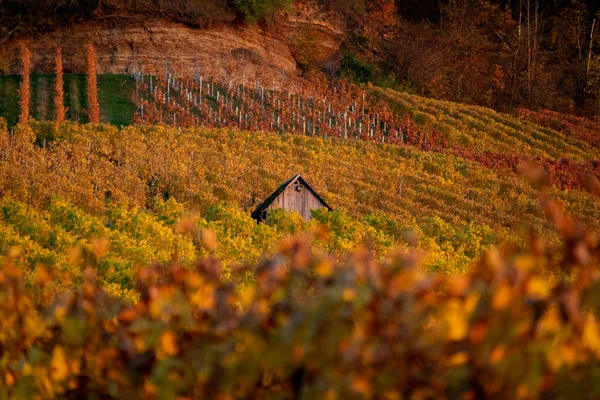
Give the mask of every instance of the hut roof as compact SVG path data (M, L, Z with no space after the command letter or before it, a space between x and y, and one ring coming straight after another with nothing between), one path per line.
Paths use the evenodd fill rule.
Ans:
M288 187L297 180L301 182L312 194L322 202L324 206L330 210L332 209L321 197L306 181L300 174L296 174L291 178L278 187L271 195L252 212L251 217L257 220L260 220L263 213L286 189Z

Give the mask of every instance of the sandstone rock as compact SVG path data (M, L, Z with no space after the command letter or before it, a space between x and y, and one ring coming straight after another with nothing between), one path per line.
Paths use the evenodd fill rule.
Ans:
M319 62L329 59L338 51L343 38L343 25L331 14L324 13L316 1L309 0L296 3L293 8L280 15L275 29L267 31L256 25L224 25L198 29L160 19L118 18L83 23L61 28L40 38L25 39L32 54L32 71L39 73L52 73L54 68L54 47L62 46L65 72L85 73L84 45L90 41L96 47L99 73L130 74L137 70L193 74L197 71L202 75L222 78L228 75L239 81L253 82L257 79L271 87L301 88L303 83L297 63L292 52L294 46L308 31L316 41L310 48ZM15 40L4 47L2 57L12 61L3 66L5 72L18 73L19 65L16 52L12 50L16 45Z

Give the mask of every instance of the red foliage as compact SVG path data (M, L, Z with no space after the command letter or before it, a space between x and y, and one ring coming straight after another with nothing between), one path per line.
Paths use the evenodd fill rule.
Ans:
M185 127L196 125L235 128L253 131L272 131L321 136L325 138L335 137L349 139L349 138L412 146L425 150L441 150L448 146L447 140L441 132L417 125L408 114L400 118L392 112L387 102L374 99L359 87L342 82L332 86L319 82L307 88L301 94L275 91L264 87L257 81L253 86L236 83L231 79L223 81L196 76L193 80L184 76L178 77L167 72L154 75L135 74L136 85L142 92L142 98L137 101L139 109L135 122L149 124L162 123Z
M584 141L596 147L600 147L600 118L590 119L567 114L560 113L548 110L536 111L521 108L517 110L520 118L526 120L533 122L539 125L547 127L563 133L568 136Z
M453 148L450 152L455 155L477 162L493 170L509 170L514 172L518 172L519 166L523 164L534 164L541 167L548 182L564 190L584 190L596 195L600 194L600 164L596 161L584 163L577 163L569 159L553 160L538 158L532 158L517 154L507 154L492 152L487 152L477 153L469 149L461 148Z

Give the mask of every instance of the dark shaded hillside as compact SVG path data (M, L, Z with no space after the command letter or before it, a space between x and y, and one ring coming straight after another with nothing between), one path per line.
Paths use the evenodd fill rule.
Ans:
M426 96L486 106L506 110L520 106L536 109L544 108L564 112L594 115L598 113L598 96L600 69L599 44L597 2L541 1L500 2L481 0L459 0L451 2L422 3L417 1L397 2L397 10L390 6L389 2L375 2L379 6L371 6L368 13L352 25L353 40L346 42L346 51L341 63L344 75L364 81L372 81L382 86L402 87Z
M439 23L443 13L443 8L448 6L451 0L396 0L397 7L401 15L405 18L411 21L428 21L434 23ZM550 16L555 16L563 9L567 7L572 7L576 2L572 0L542 0L537 3L545 9ZM519 1L509 0L493 0L491 3L497 4L505 8L518 10ZM588 7L592 14L596 13L600 8L600 4L595 0L583 0L578 2Z

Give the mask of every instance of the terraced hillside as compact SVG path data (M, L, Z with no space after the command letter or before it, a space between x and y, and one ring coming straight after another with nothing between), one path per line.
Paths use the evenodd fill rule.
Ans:
M538 231L550 242L558 238L539 206L540 193L529 183L515 174L497 173L476 163L450 155L370 142L231 130L187 129L161 127L117 128L113 126L63 125L58 135L48 138L46 147L34 145L49 130L42 124L18 127L13 137L3 130L4 162L0 163L0 185L2 192L0 223L3 234L0 251L5 252L13 245L23 245L22 264L26 266L48 257L67 268L69 249L78 243L93 252L98 245L94 238L107 237L112 245L101 269L103 277L118 290L130 291L133 266L176 258L187 264L206 251L191 237L181 235L177 220L191 210L196 213L192 226L213 229L220 244L214 251L231 267L239 261L254 262L260 259L281 236L300 231L306 231L319 222L329 227L331 238L318 246L340 256L360 244L367 244L383 258L395 245L405 248L416 246L429 252L428 269L452 272L463 271L490 245L506 243L521 244L525 226ZM294 173L302 173L334 208L335 212L317 214L314 222L304 223L292 215L284 214L274 217L269 224L257 224L248 217L254 206ZM548 188L546 195L559 199L570 214L597 232L600 219L600 198L586 192Z
M395 112L401 114L408 113L417 123L437 129L447 137L450 146L458 146L482 152L515 153L534 158L538 157L556 160L565 158L578 162L598 159L600 153L599 149L591 144L570 135L566 132L554 130L507 114L500 113L488 108L438 100L386 89L375 88L373 92L379 97L386 100Z
M548 177L543 195L560 199L568 212L595 232L599 231L600 212L599 151L593 139L594 125L588 121L570 120L567 130L556 124L536 125L546 120L512 116L484 108L434 100L378 88L368 88L366 101L361 87L302 96L211 82L195 87L194 79L169 78L164 82L150 77L145 82L161 114L178 116L171 127L148 125L120 129L110 125L90 126L67 123L56 132L52 123L34 123L16 128L14 136L3 130L3 159L11 162L0 164L1 222L6 236L0 251L7 251L13 244L23 244L22 265L32 265L48 258L68 268L68 250L79 243L92 250L91 238L107 237L113 245L102 269L105 281L131 298L133 266L176 258L187 264L206 252L197 242L174 231L178 219L191 211L196 214L194 226L215 230L220 247L215 250L229 268L239 262L257 262L280 237L299 231L309 231L317 222L327 225L332 239L320 246L339 256L361 244L368 244L383 258L395 247L419 247L429 253L428 269L452 272L467 270L486 247L508 243L523 245L526 230L539 231L550 243L558 239L551 224L539 207L540 192L518 174L524 161L537 161L546 169L533 174ZM268 225L257 225L248 214L281 183L296 173L302 173L337 211L316 215L315 222L305 224L290 214L273 217ZM133 120L135 82L126 76L100 75L100 100L103 120L127 124ZM32 114L36 120L50 119L53 114L53 77L38 75L32 78ZM87 98L84 76L66 75L65 84L70 119L84 121ZM14 115L18 109L17 78L0 78L1 112ZM194 116L201 124L229 126L222 129L180 126L193 108L202 103L211 118L206 121ZM285 133L285 125L297 128L302 113L304 123L306 135ZM253 131L240 130L236 123L249 124ZM241 109L251 114L253 118L241 118ZM256 131L270 127L278 132L268 133ZM146 103L145 114L150 115L151 103ZM336 136L345 130L359 133ZM160 103L160 98L169 98L170 103ZM235 110L236 118L226 116Z
M598 159L600 154L596 141L589 136L596 136L586 131L587 136L572 135L572 126L582 126L592 133L597 127L593 122L579 118L568 126L559 123L539 125L531 121L544 123L541 119L523 118L497 112L487 108L437 100L392 90L374 87L367 91L371 94L370 111L384 121L386 112L379 100L390 106L397 119L401 120L407 113L421 128L436 129L448 141L442 145L447 148L458 147L480 152L492 152L504 154L515 154L552 160L568 159L578 163ZM135 82L132 76L103 74L98 76L99 86L99 100L102 113L102 121L118 125L131 125L138 108L133 103L135 99ZM54 75L32 75L31 116L38 121L52 120L54 114ZM67 118L73 121L87 122L87 93L84 75L65 74L65 86ZM19 76L0 76L0 116L6 119L11 127L18 121L19 107L18 100ZM321 101L322 96L339 111L356 110L356 103L361 107L360 102L363 91L358 89L354 94L341 95L339 90L335 92L314 88L306 88L308 95L306 103ZM194 76L181 80L171 79L169 86L164 81L160 91L165 92L170 85L170 102L177 103L171 111L178 107L188 109ZM266 88L261 88L259 99L268 112L255 118L269 118L274 110L283 119L292 114L295 102L284 102ZM200 91L204 99L217 105L227 100L229 83L215 81L217 89ZM232 102L239 108L250 108L250 95ZM201 125L213 125L213 121L197 120ZM324 120L328 125L337 119L323 116ZM180 121L164 120L168 123L178 125L183 118L178 116ZM154 85L155 91L161 81L155 76ZM240 93L252 92L253 87L246 87ZM276 130L281 131L286 124L282 121ZM268 125L263 122L256 124L258 129ZM275 97L265 97L264 91ZM287 98L290 94L284 93L281 98ZM234 123L238 118L231 118L230 123ZM147 76L146 84L152 80Z

